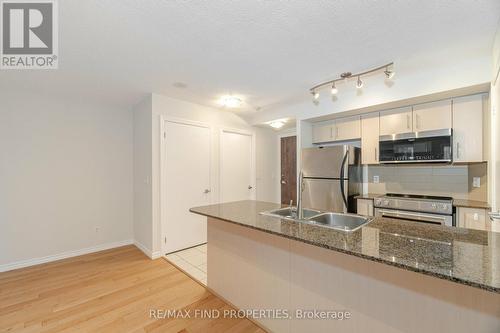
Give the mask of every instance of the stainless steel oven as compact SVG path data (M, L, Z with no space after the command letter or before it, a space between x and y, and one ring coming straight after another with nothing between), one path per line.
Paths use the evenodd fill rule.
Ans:
M452 161L452 129L444 129L442 130L437 130L407 133L391 135L384 135L379 137L379 159L380 163L424 163L435 162L448 163Z
M375 216L394 218L434 224L438 224L450 226L454 226L452 198L446 197L425 196L419 195L391 194L387 194L374 200Z

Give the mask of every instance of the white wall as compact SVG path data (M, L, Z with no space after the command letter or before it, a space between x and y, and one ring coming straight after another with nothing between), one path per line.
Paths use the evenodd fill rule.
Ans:
M152 142L151 138L152 132L152 98L149 96L133 109L133 127L134 131L133 150L134 155L133 162L133 170L134 186L133 190L134 202L134 229L134 237L136 244L145 252L150 255L153 241L152 222Z
M256 196L257 200L280 203L280 172L279 168L280 164L280 150L278 145L279 141L278 132L270 128L255 128L257 149L256 164Z
M132 112L76 98L68 99L44 95L8 94L4 92L0 96L1 103L0 118L0 264L2 269L13 268L36 262L36 258L61 255L69 252L127 242L133 238L132 223Z
M218 172L219 150L219 132L223 128L239 129L252 132L256 135L256 167L258 179L256 189L256 200L268 200L276 195L272 184L268 182L273 180L271 175L276 171L275 159L269 157L275 153L274 133L266 130L261 130L249 125L244 119L232 112L216 109L171 98L163 95L152 94L152 133L150 137L152 141L152 225L153 237L151 251L155 257L161 250L161 241L160 198L160 116L206 123L212 126L212 175L211 173L213 202L217 202L219 195L219 176ZM273 141L272 148L266 145Z

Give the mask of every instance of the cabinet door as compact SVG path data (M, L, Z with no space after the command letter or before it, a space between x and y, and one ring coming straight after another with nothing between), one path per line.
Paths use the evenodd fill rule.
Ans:
M480 209L463 207L459 207L457 214L458 221L456 223L458 227L481 230L490 230L491 225L487 216L487 211L484 209Z
M452 128L452 113L451 100L444 100L440 101L417 105L413 107L413 126L415 132Z
M453 162L479 162L483 161L483 95L472 95L453 99L453 110L452 114L453 118Z
M404 107L400 108L383 111L380 112L380 135L388 135L406 133L413 131L412 116L412 107Z
M361 215L370 216L374 216L373 207L373 200L369 199L357 199L357 214Z
M379 120L379 112L370 114L361 117L361 146L362 164L378 164L379 162Z
M361 137L360 116L356 116L354 117L350 117L342 118L335 120L334 131L334 140L338 141L347 140L351 140L360 139Z
M329 123L321 123L313 124L312 133L313 131L313 143L319 143L328 142L333 140L333 129L334 131L333 125L330 121Z

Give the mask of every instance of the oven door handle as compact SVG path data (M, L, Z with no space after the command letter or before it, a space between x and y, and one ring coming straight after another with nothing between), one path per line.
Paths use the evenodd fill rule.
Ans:
M444 225L447 218L446 216L442 216L430 214L418 213L413 213L405 211L395 210L390 210L378 209L378 212L383 216L392 217L405 218L405 217L409 218L413 220L419 220L423 221L436 222Z

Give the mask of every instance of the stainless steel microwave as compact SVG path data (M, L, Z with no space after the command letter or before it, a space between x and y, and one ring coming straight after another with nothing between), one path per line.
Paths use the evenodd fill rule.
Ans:
M452 163L452 129L443 129L441 130L436 130L389 135L380 136L379 141L379 161L386 164L393 163L429 163L433 162L448 163Z

